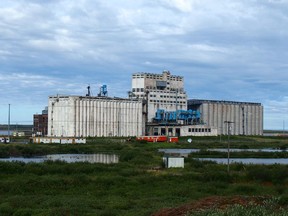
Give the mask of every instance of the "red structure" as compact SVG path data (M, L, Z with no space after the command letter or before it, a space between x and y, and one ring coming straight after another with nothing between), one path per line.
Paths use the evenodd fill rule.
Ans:
M175 137L159 136L139 136L141 137L136 137L137 142L138 141L142 141L143 140L149 142L172 142L174 143L179 141L178 138L179 137Z
M136 140L139 141L146 140L144 141L151 142L165 142L167 141L167 137L165 136L139 136L141 137L136 137Z
M34 114L33 119L33 131L36 136L46 136L48 131L48 114Z
M169 137L168 140L168 142L175 143L176 143L180 140L179 139L178 137Z

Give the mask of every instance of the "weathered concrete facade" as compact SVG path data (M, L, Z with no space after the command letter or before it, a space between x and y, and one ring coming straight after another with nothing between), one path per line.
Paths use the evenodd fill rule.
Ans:
M180 76L171 75L169 71L163 71L163 74L141 73L134 73L132 76L132 94L137 97L145 99L147 101L146 105L145 110L147 110L147 122L152 122L156 112L159 109L163 109L168 111L185 110L187 109L187 96L184 90L184 77Z
M263 106L259 103L238 102L230 101L203 100L188 100L188 109L195 109L201 111L202 120L204 123L212 127L216 127L218 129L218 133L221 134L227 135L230 125L230 135L263 135Z
M176 136L178 137L183 136L217 136L218 134L217 128L204 125L156 125L149 125L148 127L149 135L157 135Z
M62 136L69 137L67 136L78 137L115 136L119 137L124 136L139 136L143 134L144 126L142 115L143 109L142 104L142 100L130 99L125 99L102 97L92 97L70 96L49 96L48 113L48 136Z

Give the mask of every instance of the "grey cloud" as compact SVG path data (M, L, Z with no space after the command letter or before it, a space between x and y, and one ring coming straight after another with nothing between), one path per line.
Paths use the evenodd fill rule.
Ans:
M288 4L284 1L260 0L253 1L247 0L236 1L222 0L218 1L182 0L133 1L123 0L119 1L85 0L74 1L62 0L57 1L21 0L10 1L5 0L0 3L0 80L3 85L14 98L24 98L32 103L40 102L42 107L47 101L47 95L60 93L75 94L85 94L86 84L97 83L92 87L106 83L111 94L125 96L130 87L131 73L139 71L161 73L162 70L167 69L178 75L185 76L186 88L190 98L203 97L207 99L246 100L264 103L266 115L271 116L274 110L271 105L276 97L281 103L277 104L280 109L284 108L286 100L278 96L286 94L287 66L287 15ZM269 121L277 120L278 116L274 115ZM5 101L10 99L4 95ZM14 86L13 90L8 87Z

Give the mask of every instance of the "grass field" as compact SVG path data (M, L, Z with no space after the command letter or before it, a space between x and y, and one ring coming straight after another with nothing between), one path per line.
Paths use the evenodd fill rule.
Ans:
M222 148L227 146L227 137L213 137L211 138L194 138L192 144L186 143L186 138L182 138L178 144L168 143L149 143L125 142L125 139L106 139L102 138L88 139L88 143L84 145L69 145L5 144L0 145L0 157L11 156L30 156L60 153L111 153L120 155L120 162L116 164L101 164L53 162L49 161L42 163L0 162L0 215L23 215L45 215L49 216L66 215L122 215L133 216L150 215L162 208L175 207L191 201L213 195L224 196L240 195L259 196L269 196L285 200L288 195L287 185L288 181L288 165L254 165L232 164L230 168L231 174L227 174L225 165L219 165L212 162L201 162L193 158L193 154L185 160L185 169L162 169L162 153L157 152L159 148ZM264 137L231 137L231 147L238 148L245 146L249 148L283 148L288 145L288 141L284 138Z

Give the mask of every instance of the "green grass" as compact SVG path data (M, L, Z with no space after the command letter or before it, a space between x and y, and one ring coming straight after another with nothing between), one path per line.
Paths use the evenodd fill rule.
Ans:
M200 138L193 140L192 145L181 140L179 144L167 143L149 143L123 142L123 138L108 139L100 138L90 138L86 145L72 145L6 144L0 145L0 155L29 156L59 153L111 153L120 155L120 162L116 164L101 164L53 162L49 161L42 163L0 162L0 215L8 216L17 215L92 215L147 216L162 208L174 207L205 197L215 195L225 196L238 195L266 195L278 197L288 197L288 191L286 187L288 183L288 165L271 165L267 166L255 165L231 164L229 176L225 165L219 165L213 162L195 160L191 157L185 159L185 169L167 169L159 168L162 164L162 154L158 152L158 148L194 148L198 145L205 145L209 148L225 146L217 140ZM281 139L271 142L263 142L264 138L254 137L234 137L233 142L239 146L244 145L258 145L262 142L267 146L288 144L286 140Z

